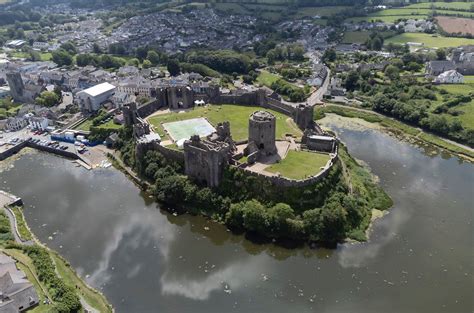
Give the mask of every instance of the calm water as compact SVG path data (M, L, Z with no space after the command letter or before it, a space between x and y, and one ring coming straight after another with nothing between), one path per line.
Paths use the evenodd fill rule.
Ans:
M231 235L225 228L198 217L174 216L162 211L148 199L121 173L112 169L89 171L74 167L70 161L44 154L25 155L14 163L14 167L0 174L1 187L23 198L26 218L36 235L51 247L61 252L90 284L103 291L118 312L431 312L472 312L474 247L473 240L474 166L446 156L428 156L421 150L376 131L339 130L340 137L348 144L353 155L369 164L395 202L389 214L375 224L370 243L345 245L333 251L304 249L287 250L271 245L254 245L240 236Z

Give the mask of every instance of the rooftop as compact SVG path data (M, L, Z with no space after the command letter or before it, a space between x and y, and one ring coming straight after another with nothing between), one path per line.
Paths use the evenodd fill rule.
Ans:
M91 96L94 97L106 92L113 90L116 88L115 86L109 83L105 82L94 86L84 90L82 92L86 93Z

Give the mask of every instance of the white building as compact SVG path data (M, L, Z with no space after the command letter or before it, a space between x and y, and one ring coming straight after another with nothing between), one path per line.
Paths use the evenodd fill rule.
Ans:
M39 117L33 116L29 118L28 119L29 125L31 129L40 130L46 130L49 125L49 119L48 119L44 117Z
M0 99L5 98L9 96L10 96L10 87L8 86L1 86L0 89Z
M108 83L102 83L92 87L79 92L76 95L76 100L81 110L91 112L98 111L103 103L111 98L115 94L116 87Z
M442 73L436 77L434 81L435 83L444 84L460 84L464 83L464 76L455 70L450 70Z

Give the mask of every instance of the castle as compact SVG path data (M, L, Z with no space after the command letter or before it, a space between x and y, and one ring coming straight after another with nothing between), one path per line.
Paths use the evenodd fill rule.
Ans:
M323 131L313 120L314 108L306 104L300 104L296 106L287 105L274 99L266 97L264 92L258 91L243 93L239 96L235 95L216 96L219 98L228 98L223 103L237 103L241 105L257 105L263 108L250 115L248 127L248 139L238 144L246 146L239 152L237 148L237 143L232 139L229 122L218 123L215 132L203 138L195 135L184 142L182 152L160 145L160 137L151 130L147 122L142 119L139 109L135 103L124 105L123 110L125 124L133 127L133 132L137 142L136 149L137 159L141 158L149 150L159 150L165 156L184 162L185 174L194 180L210 187L217 187L221 183L224 171L229 166L240 166L239 161L243 156L247 157L247 164L253 164L261 159L277 155L276 138L276 117L264 108L270 108L277 111L282 112L291 117L298 127L304 131L300 147L309 150L333 153L337 151L337 140ZM186 91L183 90L175 96L180 97L184 101L178 101L178 108L194 104L189 101L191 97L186 95ZM279 180L283 182L284 178L274 178L275 181Z

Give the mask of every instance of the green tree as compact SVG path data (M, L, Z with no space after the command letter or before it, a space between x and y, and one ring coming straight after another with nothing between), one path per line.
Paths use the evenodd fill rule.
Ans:
M354 71L350 71L347 76L344 83L346 89L350 91L351 91L355 90L358 84L359 79L359 75L358 72Z
M71 55L65 50L61 49L58 50L53 52L52 54L52 58L53 62L57 64L59 66L69 66L73 63L73 59Z
M437 49L436 52L436 56L437 60L446 60L446 51L443 49Z
M180 71L181 71L179 61L175 59L169 59L167 65L167 69L171 76L174 76L179 75Z
M65 42L67 43L63 43L60 47L60 49L62 49L68 52L69 54L74 55L77 53L77 49L74 44L70 42Z
M146 68L150 68L152 67L152 63L149 61L151 60L145 59L142 64L143 68L148 69Z
M54 92L46 91L44 91L35 99L37 104L47 107L51 107L57 104L58 104L59 100L60 100L60 96Z
M392 65L388 65L385 69L384 72L385 76L389 78L389 79L393 81L394 80L398 80L399 78L399 70L396 66Z
M147 54L147 60L149 60L153 66L155 66L159 64L160 60L159 54L155 51L151 50L149 50Z
M324 63L333 62L336 60L337 55L335 50L331 48L326 50L323 55L322 60Z

